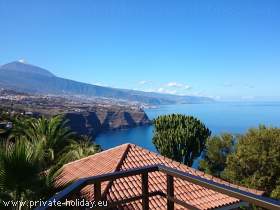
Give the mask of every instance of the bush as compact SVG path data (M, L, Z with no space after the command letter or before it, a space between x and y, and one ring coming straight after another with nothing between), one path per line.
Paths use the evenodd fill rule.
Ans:
M264 126L260 126L259 128L251 129L244 135L240 136L237 143L236 147L236 151L228 156L226 163L226 167L223 173L222 172L222 177L233 182L253 188L265 191L268 196L280 198L280 132L280 128L268 128Z
M234 150L234 136L226 133L219 136L215 136L210 138L206 141L206 145L204 159L200 161L200 165L199 169L205 172L214 176L220 177L221 172L223 172L226 165L227 156L233 152Z

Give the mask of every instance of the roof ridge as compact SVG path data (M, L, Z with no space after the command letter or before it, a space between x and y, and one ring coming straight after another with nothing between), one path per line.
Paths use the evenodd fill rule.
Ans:
M116 170L115 171L119 170L123 162L127 156L128 152L132 145L129 143L127 143L127 147L124 152L121 158L120 158L119 162L116 167Z
M119 170L122 164L126 157L131 146L131 144L128 143L123 145L126 145L127 147L123 153L116 166L114 171L112 172L115 172ZM104 190L101 196L106 196L110 189L114 181L115 180L112 180L108 182L105 189Z
M197 170L195 169L190 167L184 164L177 161L173 160L170 158L164 156L158 153L154 152L142 147L135 144L130 144L130 145L142 150L143 150L147 152L163 158L166 160L167 160L172 163L176 163L179 165L177 166L183 165L187 167L192 170Z
M124 143L126 144L122 144L118 146L105 150L104 150L100 152L98 152L94 154L80 159L73 161L70 162L63 165L63 167L69 165L74 164L72 163L77 163L87 159L89 159L94 156L98 156L113 150L119 149L118 148L127 146L127 147L131 144L127 143Z

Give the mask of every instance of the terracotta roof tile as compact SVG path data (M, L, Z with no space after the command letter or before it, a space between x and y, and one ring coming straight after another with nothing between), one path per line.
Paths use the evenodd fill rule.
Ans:
M161 164L177 169L181 171L202 177L223 184L234 187L257 194L261 194L262 192L234 185L214 177L162 156L132 144L126 144L104 151L80 160L72 162L63 166L63 173L58 182L63 183L75 179L103 174L116 171L123 171L148 165ZM210 209L224 206L240 202L239 200L192 183L176 178L174 180L174 193L176 198L186 202L191 205L201 209ZM141 179L140 175L118 179L110 183L105 181L102 185L102 191L104 196L110 201L115 201L120 200L134 196L141 195ZM159 191L166 192L166 175L161 172L153 172L149 174L149 192ZM159 196L156 196L149 198L150 202L149 203L150 209L166 209L166 198ZM137 201L118 206L118 209L142 209L141 201ZM83 190L84 193L92 193L92 187ZM176 209L187 209L176 204ZM108 190L104 191L107 186Z

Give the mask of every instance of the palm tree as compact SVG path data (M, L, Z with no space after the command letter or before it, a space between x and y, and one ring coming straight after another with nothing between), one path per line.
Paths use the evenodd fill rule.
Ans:
M35 145L24 137L11 140L6 140L0 147L0 201L22 201L26 202L30 200L36 200L47 198L65 187L66 184L62 186L55 182L57 177L60 175L60 170L52 171L44 171L43 164L44 166L44 153L42 145L38 141ZM16 209L14 210L28 209L28 206L21 206L19 202L14 206L10 206L6 209ZM0 209L4 208L3 202L0 202Z
M86 136L78 138L74 135L66 125L67 121L63 121L62 117L59 116L48 119L44 117L37 119L33 119L17 120L11 136L0 144L0 207L2 210L1 200L25 201L48 198L56 192L66 186L57 186L56 179L60 174L63 164L94 154L100 151L100 146L92 143L90 138ZM19 210L25 207L18 205L13 208Z
M58 158L57 154L74 138L74 134L66 125L68 121L64 120L61 116L56 116L49 119L42 117L38 119L32 118L21 121L17 120L16 124L16 128L13 133L13 136L23 136L31 142L35 143L40 142L41 146L43 147L45 159L45 168L49 167L55 163L57 158Z
M91 138L88 136L81 136L81 137L74 140L71 140L69 145L66 146L59 155L60 157L59 161L58 162L63 165L69 162L73 161L89 156L101 151L100 145L92 143Z
M9 198L15 201L19 201L28 200L36 190L36 188L42 186L42 180L39 175L42 169L41 167L43 159L42 155L43 153L39 149L35 149L36 145L32 144L23 137L19 138L15 142L7 141L3 143L0 148L0 191L2 192L1 197L4 200ZM23 209L19 204L13 208L18 209Z

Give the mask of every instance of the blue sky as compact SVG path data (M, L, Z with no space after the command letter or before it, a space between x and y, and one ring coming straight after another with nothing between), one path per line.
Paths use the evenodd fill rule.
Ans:
M29 63L43 67L50 70L58 76L85 82L115 87L180 94L209 96L225 100L280 100L280 0L213 0L209 1L195 0L91 0L33 0L19 1L9 0L0 0L0 64L24 58Z

